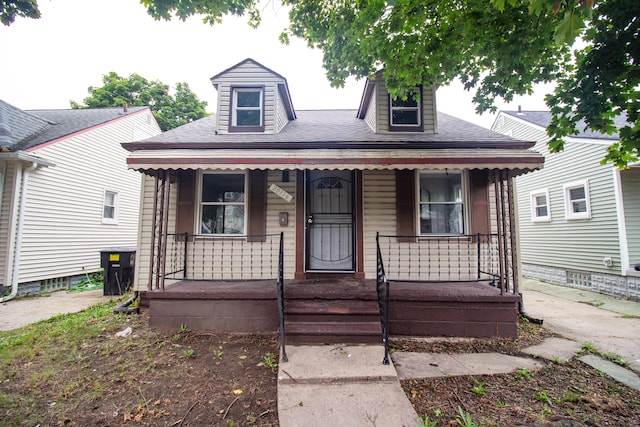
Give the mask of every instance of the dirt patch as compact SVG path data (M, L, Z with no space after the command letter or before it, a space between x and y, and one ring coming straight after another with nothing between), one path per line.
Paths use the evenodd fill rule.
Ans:
M0 389L1 424L21 426L119 426L123 425L142 426L241 426L248 425L277 426L277 375L278 349L276 336L225 335L178 331L163 331L149 328L147 315L144 311L141 315L118 315L102 333L57 355L55 361L45 354L26 354L10 366L4 367ZM130 326L134 333L124 338L115 338L113 334ZM59 345L65 345L62 338Z
M543 426L547 425L568 427L591 426L640 426L640 392L625 386L574 358L565 364L551 362L544 368L538 371L521 370L511 374L439 378L401 381L402 386L418 414L432 423L424 426L438 426L459 425L471 427L476 426ZM540 343L544 338L554 336L554 332L539 326L522 322L519 326L519 337L515 340L491 339L417 340L392 340L392 351L442 352L446 353L473 352L496 352L527 357L521 350Z

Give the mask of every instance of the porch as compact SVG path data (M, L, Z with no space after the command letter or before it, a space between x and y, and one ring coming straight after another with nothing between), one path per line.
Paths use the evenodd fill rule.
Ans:
M418 282L398 281L390 284L389 319L390 335L468 337L494 337L509 338L516 337L520 296L509 293L501 294L500 289L486 282ZM165 289L143 292L143 301L149 306L150 326L178 330L183 323L193 330L246 333L251 332L273 333L279 330L278 287L275 280L210 281L182 280L169 285ZM287 282L284 288L284 314L287 342L382 342L382 333L375 279L337 279L295 280Z
M517 336L518 304L521 299L514 281L513 259L504 255L504 248L509 245L500 234L440 236L376 236L377 279L357 279L354 274L322 274L320 278L284 281L284 260L283 233L270 235L237 236L233 238L183 234L165 236L166 256L159 259L161 270L155 275L159 285L143 294L143 300L149 306L151 326L172 329L185 325L191 329L241 333L280 332L283 349L286 342L299 343L388 343L388 335L488 337L513 337Z

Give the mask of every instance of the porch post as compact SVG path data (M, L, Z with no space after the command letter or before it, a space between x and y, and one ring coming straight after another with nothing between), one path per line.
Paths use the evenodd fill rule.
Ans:
M164 290L164 286L166 269L166 252L167 242L168 222L169 214L168 216L170 189L170 172L166 169L163 173L163 179L161 217L160 235L159 254L159 288Z
M507 195L508 199L509 221L510 245L511 277L513 285L511 291L514 295L519 295L519 275L518 252L518 246L517 244L518 232L515 203L514 197L513 178L509 171L507 174Z
M503 194L503 183L500 170L496 169L494 172L494 188L496 208L497 231L498 233L498 260L500 280L500 289L502 295L505 291L506 271L506 258L505 237L505 216Z
M149 291L153 290L154 278L155 267L156 245L156 231L157 215L158 195L159 179L157 170L154 179L154 191L151 229L150 263L149 266L149 278L147 287Z

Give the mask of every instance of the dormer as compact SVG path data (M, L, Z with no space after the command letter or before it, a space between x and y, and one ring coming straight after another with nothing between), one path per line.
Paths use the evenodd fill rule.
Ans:
M367 79L358 112L357 117L364 120L375 133L385 134L400 133L425 133L432 134L437 133L436 87L417 86L412 95L405 100L392 98L387 90L381 71L378 71L373 77Z
M279 133L289 121L296 119L296 115L292 103L286 79L282 76L250 58L248 58L212 77L211 82L218 92L217 111L217 132L221 134L234 133L255 133L272 134Z

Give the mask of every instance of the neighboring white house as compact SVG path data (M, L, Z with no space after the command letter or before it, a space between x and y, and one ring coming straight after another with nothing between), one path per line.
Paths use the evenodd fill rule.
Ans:
M618 135L611 136L587 132L566 139L564 151L550 154L547 143L550 139L545 130L551 119L551 114L546 111L531 111L509 112L504 111L499 113L491 129L516 138L538 141L534 148L545 156L545 168L516 178L523 271L524 276L552 283L596 291L640 301L640 164L636 163L626 170L620 170L611 164L601 164L608 146L619 139Z
M85 275L100 270L100 250L110 247L136 247L141 181L140 174L127 169L126 161L127 153L120 144L161 134L160 128L148 107L92 109L23 111L0 100L0 284L9 298L18 294L37 293L44 289L65 288L71 286Z

